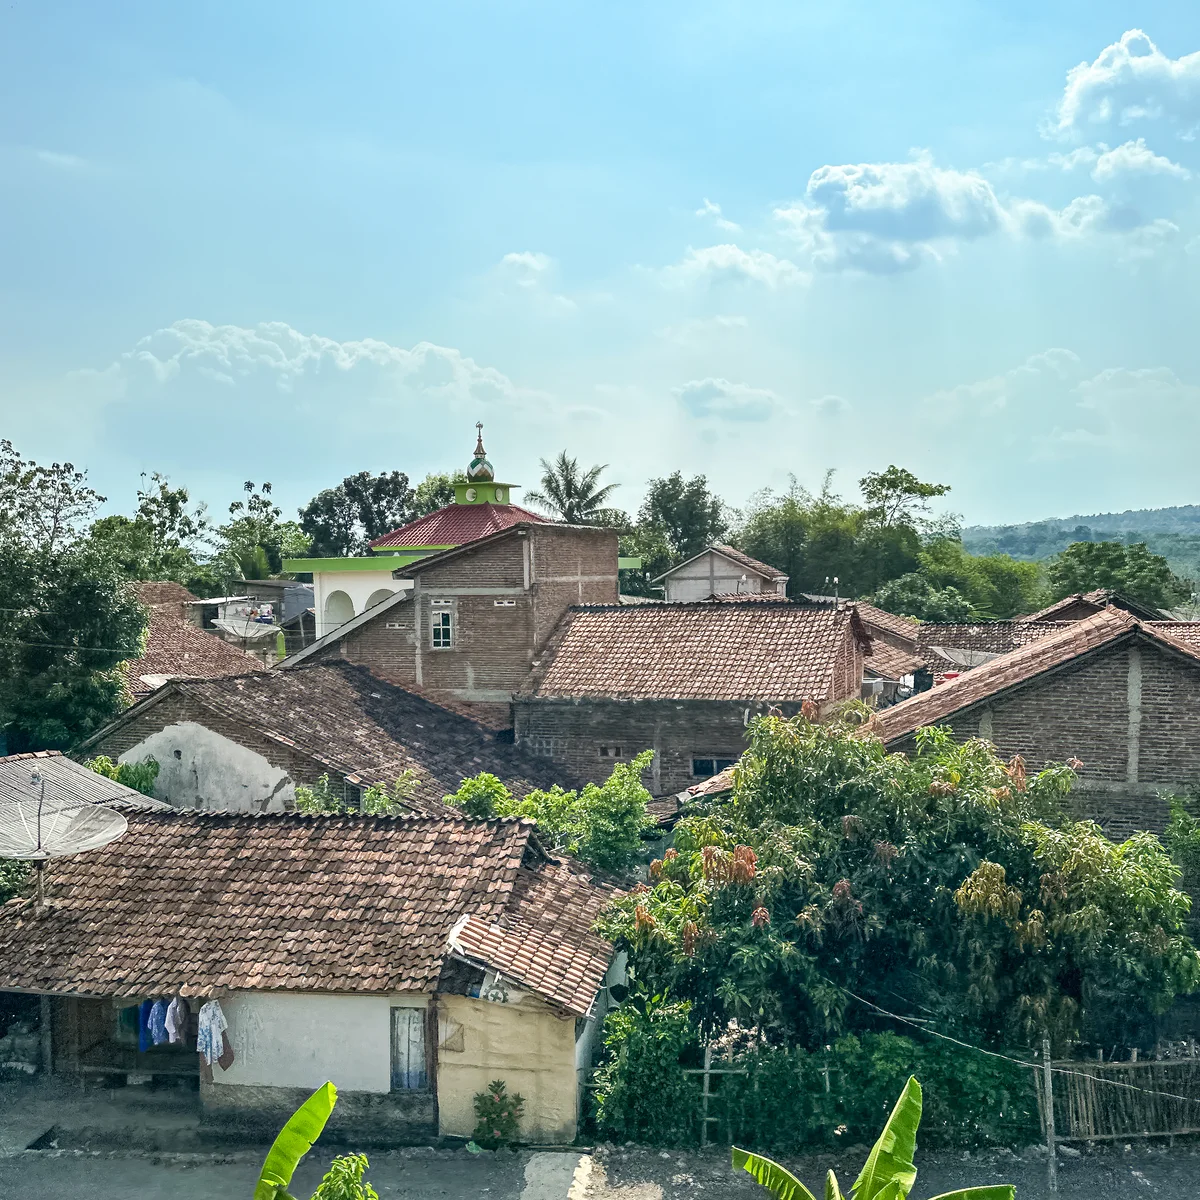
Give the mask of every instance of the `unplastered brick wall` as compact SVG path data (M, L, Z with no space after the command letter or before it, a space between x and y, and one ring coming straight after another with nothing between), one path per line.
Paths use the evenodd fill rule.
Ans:
M861 687L864 673L865 653L863 645L855 635L852 628L847 624L845 638L836 658L833 683L830 695L824 699L828 704L848 699L858 699L861 695Z
M535 601L535 638L537 651L541 649L568 607L577 605L617 603L619 597L617 564L618 540L615 531L604 529L547 526L530 528L530 569Z
M172 693L151 704L75 758L86 759L104 755L116 760L154 734L173 725L191 721L260 755L274 766L287 773L293 782L312 785L324 774L329 773L331 788L345 799L357 800L357 788L348 788L343 779L322 764L268 738L262 737L235 720L222 716L178 693Z
M748 720L766 713L767 705L742 701L674 700L555 700L523 699L515 703L516 741L528 751L552 758L583 780L601 782L609 776L615 761L628 760L647 748L655 750L655 760L643 780L654 796L677 792L704 778L692 773L692 758L737 758L746 749ZM799 705L787 705L784 713L789 716Z
M977 706L946 721L960 740L980 736L992 741L1005 759L1019 753L1033 770L1074 757L1083 762L1070 804L1074 815L1098 821L1111 836L1125 837L1138 830L1162 831L1169 813L1159 793L1200 781L1200 667L1147 640L1117 643L988 704ZM912 750L911 738L894 748Z

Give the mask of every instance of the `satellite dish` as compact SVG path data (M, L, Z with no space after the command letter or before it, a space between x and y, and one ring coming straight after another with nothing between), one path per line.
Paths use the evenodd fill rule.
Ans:
M115 810L69 797L46 795L45 778L35 769L30 776L28 791L5 788L0 791L0 858L34 860L37 870L37 904L39 909L44 901L43 873L45 861L103 847L122 835L127 829L126 817Z

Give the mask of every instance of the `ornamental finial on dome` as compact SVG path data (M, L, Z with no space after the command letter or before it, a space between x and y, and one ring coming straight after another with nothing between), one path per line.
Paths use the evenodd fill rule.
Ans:
M492 464L488 461L482 439L482 423L477 421L476 426L478 433L474 457L468 467L466 473L467 479L472 482L489 482L494 480L494 472Z

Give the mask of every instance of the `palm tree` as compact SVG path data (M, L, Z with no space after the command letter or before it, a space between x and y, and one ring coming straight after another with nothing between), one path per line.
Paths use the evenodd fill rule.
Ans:
M597 486L600 474L608 468L608 464L596 465L581 472L577 459L569 457L564 449L552 462L541 459L542 474L541 489L526 492L526 500L553 512L560 521L570 524L597 524L603 519L605 502L618 484Z

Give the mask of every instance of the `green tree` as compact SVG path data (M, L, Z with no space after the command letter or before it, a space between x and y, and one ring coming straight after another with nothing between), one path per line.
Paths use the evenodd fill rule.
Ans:
M1031 612L1038 608L1040 582L1038 565L1027 562L1019 562L1004 554L976 556L967 552L958 538L944 537L929 541L919 554L920 572L937 592L952 587L966 598L977 617L1004 619Z
M264 558L268 574L278 574L281 570L283 557L301 557L307 553L310 539L297 522L281 521L282 512L273 501L271 483L265 482L259 487L251 480L243 484L244 498L229 504L229 521L215 530L218 538L214 567L223 579L262 577Z
M886 583L876 591L872 598L874 604L885 611L904 616L911 616L923 621L940 622L964 622L973 619L975 611L969 601L955 587L935 588L924 574L909 573Z
M723 500L709 489L705 476L699 474L686 481L679 470L668 476L649 480L645 497L637 515L637 527L661 533L675 561L683 561L700 553L709 545L722 539L728 533L729 523L727 508Z
M414 489L412 505L413 519L429 514L454 502L455 496L454 485L466 482L465 472L460 471L441 473L429 473Z
M1164 557L1150 552L1144 542L1127 545L1117 542L1074 542L1046 564L1047 602L1052 603L1067 596L1100 588L1117 591L1129 599L1154 608L1169 608L1186 600L1192 592L1191 584L1175 575Z
M296 785L294 802L296 811L309 815L336 815L349 812L358 812L374 816L392 816L403 815L411 810L410 800L419 781L412 769L406 769L390 787L383 782L372 785L362 791L357 805L348 802L333 789L328 774L323 774L313 786Z
M640 780L654 756L648 749L628 763L618 763L604 784L589 783L577 791L567 791L556 785L548 790L534 790L518 801L495 776L485 773L464 781L456 793L445 797L445 801L475 818L517 816L531 819L556 848L565 851L597 869L614 872L627 871L643 859L644 838L656 827L645 806L652 798Z
M577 459L569 457L565 449L552 461L541 459L542 474L539 488L526 493L527 500L551 512L557 520L570 524L599 524L608 499L618 484L599 486L599 479L607 464L596 465L582 470Z
M9 752L50 748L64 749L101 727L126 705L128 698L119 663L140 655L148 615L115 567L86 543L49 553L13 538L0 538L0 606L5 618L0 640L0 727L7 735Z
M870 520L884 527L891 527L899 525L914 527L929 511L929 499L946 495L952 489L947 485L924 483L906 469L891 465L884 472L870 472L860 480L860 488L867 505L867 514Z
M407 475L398 471L376 475L363 471L346 478L335 487L322 490L300 510L300 528L311 539L310 552L313 557L346 557L368 554L370 542L405 524L415 516L414 495Z
M72 463L54 463L47 467L21 458L10 441L0 439L0 538L17 541L27 547L52 555L74 543L98 507L106 499L86 484L86 472L77 470Z
M1064 819L1064 799L1075 775L1063 765L1028 774L1019 759L1004 765L987 741L954 742L948 730L922 730L913 755L888 754L871 732L840 721L821 724L770 717L752 723L750 749L734 772L732 793L704 804L678 822L674 847L651 865L651 887L616 900L597 927L630 955L630 975L641 992L689 1002L696 1027L707 1034L736 1022L767 1042L811 1048L875 1023L876 1014L851 996L923 1018L976 1044L1035 1045L1048 1033L1059 1045L1079 1035L1085 1005L1131 1013L1161 1012L1200 982L1200 957L1185 934L1189 899L1174 886L1179 871L1150 834L1114 845L1093 825Z
M102 755L86 761L83 765L89 769L110 779L147 796L153 796L155 784L160 771L160 764L152 757L148 757L136 763L128 762L115 762L107 756Z

